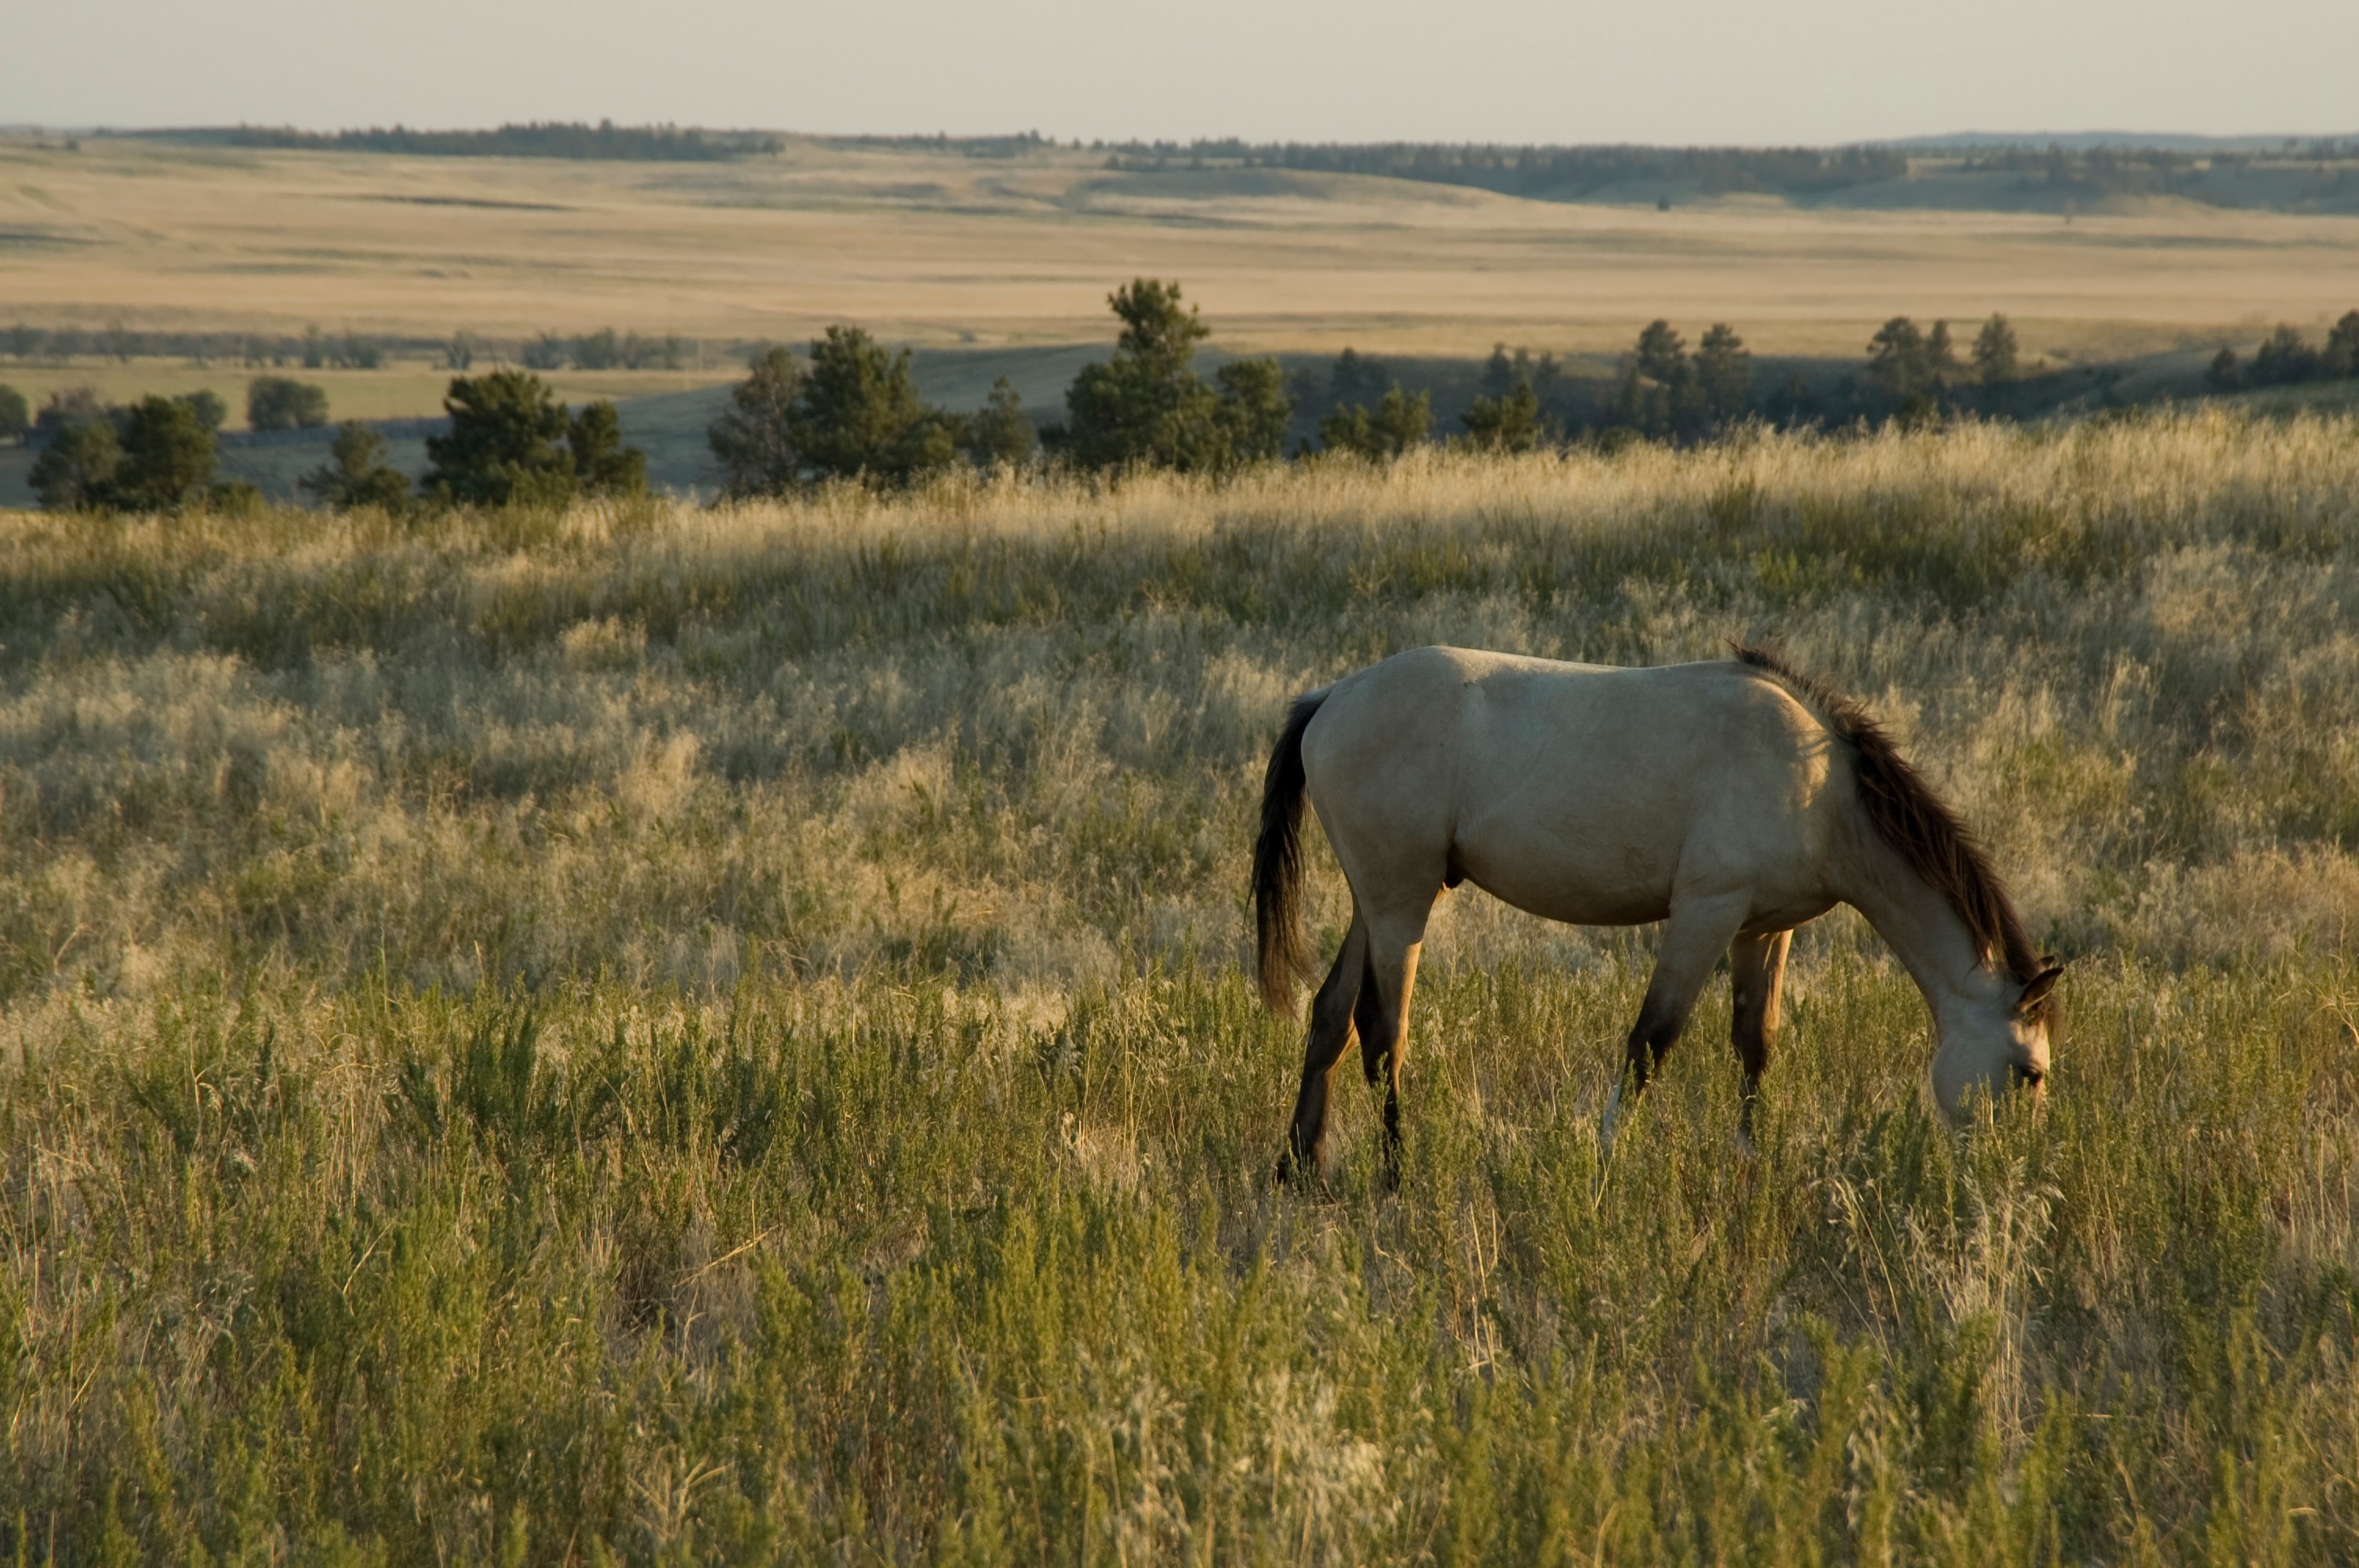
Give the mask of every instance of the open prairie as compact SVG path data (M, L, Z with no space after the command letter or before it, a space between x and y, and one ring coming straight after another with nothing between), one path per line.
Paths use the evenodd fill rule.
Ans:
M2347 415L2256 420L2213 412L1497 460L1427 451L1388 469L1322 460L1227 481L981 481L708 510L661 501L552 515L0 518L0 1549L16 1561L1119 1563L2331 1563L2359 1549L2359 427ZM1755 1159L1738 1158L1724 981L1606 1161L1595 1120L1647 972L1647 935L1548 928L1462 889L1437 919L1414 1009L1402 1187L1381 1190L1369 1097L1343 1083L1332 1167L1307 1189L1271 1188L1300 1041L1245 978L1246 860L1263 763L1289 697L1393 650L1440 640L1625 664L1714 657L1728 636L1770 639L1863 697L1985 839L2037 939L2071 961L2049 1102L1951 1132L1925 1106L1928 1020L1908 979L1853 916L1805 928ZM1320 849L1313 921L1332 946L1345 906Z
M1690 331L1725 319L1765 353L1854 357L1884 318L2017 319L2027 356L2083 359L2207 345L2286 319L2312 328L2359 303L2359 218L2235 211L2160 201L2119 215L1795 207L1759 198L1676 207L1560 204L1393 179L1256 168L1115 172L1099 154L1050 147L1007 158L793 139L782 155L710 164L608 163L207 148L107 137L64 146L21 137L0 142L0 310L40 326L296 332L308 324L391 336L571 334L604 327L715 341L795 340L842 319L919 347L1103 342L1107 289L1137 274L1182 278L1229 349L1479 355L1496 339L1563 352L1619 352L1644 321L1663 315Z

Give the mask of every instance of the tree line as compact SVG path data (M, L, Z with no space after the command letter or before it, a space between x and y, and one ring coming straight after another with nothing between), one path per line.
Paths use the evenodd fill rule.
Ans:
M462 329L445 337L382 337L349 330L329 332L312 323L298 336L237 332L160 332L137 330L117 320L100 330L66 325L43 328L20 321L0 329L0 352L19 363L68 361L92 355L128 363L134 358L179 357L199 366L226 362L255 368L380 369L397 353L429 356L451 371L467 371L479 356L491 357L505 351L528 370L689 369L702 359L704 342L677 334L618 333L611 327L572 337L547 332L502 346Z
M982 411L965 415L928 405L916 391L909 351L888 351L858 326L834 325L810 343L807 358L777 347L759 354L707 435L733 497L777 494L835 478L899 484L964 460L981 468L1027 465L1039 453L1082 469L1158 467L1190 472L1218 471L1281 456L1293 407L1278 362L1264 357L1220 364L1209 384L1194 369L1195 353L1211 332L1177 283L1141 278L1113 291L1108 304L1122 326L1111 358L1085 366L1067 390L1065 421L1037 428L1012 384L999 377Z
M1609 188L1675 186L1708 196L1745 193L1815 198L1909 176L1915 160L1953 161L1960 173L2014 173L2021 184L2086 200L2117 195L2169 194L2215 205L2266 204L2234 178L2257 168L2309 165L2324 182L2305 190L2306 200L2339 197L2357 171L2359 138L2292 139L2273 151L2123 146L2010 146L1691 147L1460 144L1259 144L1234 138L1103 144L1111 168L1147 172L1222 166L1347 173L1477 188L1529 199L1579 201Z
M578 160L706 162L778 153L786 144L783 136L767 132L712 131L663 124L619 127L609 118L594 125L580 122L510 123L490 130L426 131L397 125L315 134L288 127L201 127L136 133L142 139L168 141L182 145L460 157L520 157Z
M462 506L560 507L581 498L634 497L647 491L646 454L623 441L619 415L612 401L594 401L570 411L531 371L504 369L451 380L443 403L451 427L425 442L430 467L417 486L388 462L389 445L382 432L357 419L338 426L327 461L298 480L301 492L332 509L374 508L390 513ZM151 395L126 405L105 405L87 388L52 395L35 425L44 439L27 480L48 510L103 514L251 510L262 500L255 486L218 477L218 431L227 410L209 390L179 397ZM248 418L258 428L315 427L326 423L327 401L319 388L264 376L249 385Z
M1393 143L1366 145L1258 144L1219 139L1188 144L1127 144L1113 148L1112 165L1125 169L1155 169L1216 163L1374 176L1471 187L1529 198L1575 200L1610 186L1676 184L1709 194L1755 193L1815 195L1907 175L1908 156L1892 148L1575 146Z
M1205 379L1194 362L1212 331L1177 283L1140 277L1107 296L1120 329L1111 356L1083 367L1065 391L1063 420L1040 426L1004 375L976 412L946 410L919 395L908 349L888 350L856 325L832 325L800 354L776 346L757 351L706 436L731 498L782 494L833 481L902 485L962 463L988 471L1051 463L1096 472L1150 468L1207 473L1321 451L1385 461L1437 440L1508 455L1579 442L1705 441L1749 420L1792 427L1886 418L1914 426L1960 412L2000 412L2006 390L2027 376L2017 335L2005 315L1993 313L1962 346L1946 322L1889 318L1868 341L1860 371L1826 389L1795 378L1762 395L1753 353L1731 324L1712 322L1693 345L1666 319L1642 328L1603 395L1580 405L1556 356L1495 345L1454 433L1438 432L1430 390L1408 390L1383 362L1346 348L1321 380L1266 357L1229 360ZM384 436L359 421L339 427L329 462L300 481L304 492L331 506L561 505L579 496L632 495L646 489L645 455L624 443L614 405L601 400L570 412L530 369L452 378L444 403L451 428L427 442L431 466L417 488L386 463ZM46 506L103 511L244 504L252 497L213 476L215 437L226 411L211 392L105 407L88 388L57 395L31 419L20 395L0 386L0 438L27 432L44 448L30 478ZM2359 310L2351 311L2313 348L2293 326L2281 326L2245 365L2224 348L2211 374L2218 389L2359 374ZM262 376L248 384L247 420L257 430L314 428L329 420L325 390L288 377ZM1315 437L1287 445L1298 406L1324 394Z
M1439 429L1431 389L1411 390L1380 361L1346 348L1321 378L1265 358L1230 361L1205 380L1192 363L1210 330L1177 283L1138 278L1107 297L1121 328L1112 358L1084 367L1064 394L1064 419L1038 427L1004 376L981 411L963 415L929 405L917 392L908 351L888 351L857 326L832 326L800 356L777 347L758 355L707 436L731 496L774 495L837 479L900 485L962 461L984 469L1043 461L1093 471L1149 467L1199 472L1324 451L1381 461L1436 441L1511 455L1581 442L1612 445L1636 438L1678 443L1712 439L1747 421L1796 429L1890 421L1912 427L1960 414L2005 414L2017 386L2046 373L2027 367L2013 323L1995 312L1962 341L1945 321L1891 317L1869 338L1857 371L1823 385L1794 375L1764 390L1752 351L1732 324L1712 322L1693 344L1665 319L1644 327L1603 395L1583 401L1555 355L1496 344L1453 431ZM2359 311L2305 360L2286 346L2287 328L2255 360L2267 376L2345 373L2359 341ZM1323 403L1312 438L1288 442L1296 408Z
M2359 377L2359 309L2349 310L2331 328L2322 344L2311 345L2297 326L2282 322L2256 350L2250 362L2242 362L2232 348L2223 345L2209 369L2207 378L2213 390L2225 392Z

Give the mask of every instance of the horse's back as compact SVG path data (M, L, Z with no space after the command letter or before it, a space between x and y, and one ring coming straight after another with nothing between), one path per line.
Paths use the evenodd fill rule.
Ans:
M1585 665L1451 647L1405 652L1336 683L1304 738L1303 757L1313 800L1356 890L1364 879L1386 881L1455 873L1531 912L1589 925L1660 919L1684 885L1806 884L1824 854L1831 749L1825 724L1772 677L1734 661L1644 668Z

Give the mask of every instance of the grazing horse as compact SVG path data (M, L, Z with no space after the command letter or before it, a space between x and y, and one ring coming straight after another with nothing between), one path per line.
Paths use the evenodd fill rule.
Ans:
M1433 646L1398 654L1296 700L1268 765L1254 869L1260 989L1273 1011L1290 1011L1295 978L1310 974L1299 922L1301 799L1308 795L1351 887L1354 910L1342 948L1310 1007L1306 1063L1279 1176L1319 1161L1332 1069L1356 1033L1368 1081L1384 1073L1386 1174L1397 1173L1400 1082L1408 1011L1426 924L1439 896L1468 881L1520 910L1586 925L1666 922L1656 964L1601 1130L1609 1142L1625 1097L1643 1093L1723 951L1734 974L1734 1044L1743 1069L1744 1139L1770 1049L1791 929L1843 902L1858 910L1890 946L1927 999L1936 1033L1931 1084L1943 1112L1955 1118L1976 1090L1994 1097L2018 1085L2038 1096L2049 1062L2049 1022L2060 968L2037 956L1987 860L1962 826L1860 706L1769 652L1737 646L1732 659L1654 668L1612 668Z

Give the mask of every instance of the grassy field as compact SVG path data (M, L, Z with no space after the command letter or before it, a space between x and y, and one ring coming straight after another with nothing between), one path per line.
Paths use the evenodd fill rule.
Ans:
M1107 290L1140 273L1181 277L1231 349L1479 355L1497 338L1561 353L1618 352L1658 315L1694 334L1724 319L1766 353L1853 357L1889 315L1973 321L2001 309L2017 320L2027 357L2106 358L2255 339L2281 319L2314 329L2359 302L2359 217L2239 212L2161 202L2122 214L1799 208L1759 198L1687 206L1570 205L1398 180L1257 168L1116 172L1097 154L1049 147L1014 158L797 140L782 157L692 165L255 151L94 138L78 146L0 138L0 295L8 315L39 325L296 334L307 325L385 337L438 338L462 329L502 340L603 329L723 341L801 339L842 319L917 346L987 348L1105 341Z
M989 484L710 511L658 503L549 517L0 520L0 1553L23 1561L1117 1563L2256 1563L2348 1561L2358 1550L2359 1024L2359 424L2212 415L1487 462L1435 453L1390 470L1318 464L1212 484ZM1313 1191L1270 1189L1299 1042L1245 979L1245 860L1260 769L1288 697L1393 649L1440 640L1629 664L1713 655L1724 636L1772 637L1865 697L1988 839L2038 937L2072 958L2049 1106L1951 1135L1924 1108L1927 1020L1906 977L1845 914L1799 935L1789 1033L1767 1086L1758 1159L1738 1160L1723 987L1605 1165L1594 1119L1645 979L1648 935L1545 927L1465 891L1437 917L1413 1021L1402 1190L1380 1193L1369 1097L1342 1092L1332 1167ZM1332 941L1344 907L1321 849L1313 917Z

